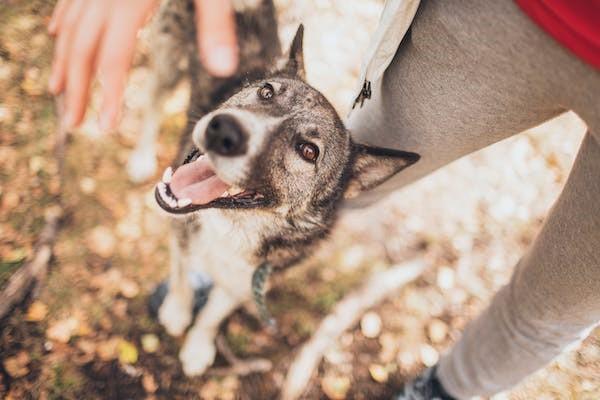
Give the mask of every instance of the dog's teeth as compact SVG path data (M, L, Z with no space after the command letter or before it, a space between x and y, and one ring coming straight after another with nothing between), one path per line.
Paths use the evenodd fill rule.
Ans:
M170 207L174 208L177 206L177 202L175 199L168 195L166 189L167 189L167 185L163 182L159 182L157 186L159 191L159 193L164 202L166 202Z
M167 188L166 184L162 182L161 181L158 185L159 193L163 201L164 201L169 205L171 205L171 200L169 195L168 195L166 190Z
M192 200L188 198L184 198L186 199L181 199L177 201L177 206L178 208L182 208L190 205L191 203L192 205Z
M229 197L231 196L229 192L230 191L226 191L219 197Z
M173 174L172 166L171 168L170 166L165 169L165 170L162 177L162 182L166 184L169 184L171 181Z
M167 198L168 200L168 197L166 193L166 184L162 182L159 182L157 185L158 190L161 198L162 200L168 203Z

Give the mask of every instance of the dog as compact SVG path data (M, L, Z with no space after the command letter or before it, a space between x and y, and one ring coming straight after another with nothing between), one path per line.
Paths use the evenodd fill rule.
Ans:
M156 201L163 210L172 216L171 267L169 279L156 306L159 320L169 334L179 336L191 325L179 354L184 372L190 376L201 375L212 365L216 354L215 339L221 322L240 305L260 296L265 278L270 270L279 271L292 266L313 250L327 235L335 221L337 211L343 200L375 187L419 160L419 155L411 152L380 148L355 143L335 109L320 92L306 83L303 56L303 26L299 27L286 55L281 55L275 38L273 4L262 0L238 19L242 71L228 80L208 78L199 65L190 67L192 93L188 115L190 122L182 140L180 155L172 168L168 167L155 190ZM246 51L249 36L245 23L266 19L274 24L253 24L255 37L266 36L258 50ZM210 294L198 302L197 287L210 288ZM205 108L213 102L218 102L211 111ZM256 62L243 64L249 58Z

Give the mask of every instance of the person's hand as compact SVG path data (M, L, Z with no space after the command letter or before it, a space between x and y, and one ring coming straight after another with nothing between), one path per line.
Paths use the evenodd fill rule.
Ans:
M65 113L62 123L69 129L79 124L83 118L88 101L90 88L93 77L97 72L101 85L102 103L100 113L100 125L103 130L113 129L117 122L127 75L133 57L138 31L149 18L156 8L158 0L60 0L54 10L48 29L51 34L57 36L49 88L54 95L65 92ZM232 6L229 0L195 0L196 7L198 40L200 58L209 72L216 76L227 76L233 73L237 67L238 55Z

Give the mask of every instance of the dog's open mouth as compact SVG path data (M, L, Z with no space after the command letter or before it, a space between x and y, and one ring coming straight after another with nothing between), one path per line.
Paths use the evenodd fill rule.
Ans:
M269 204L268 198L257 191L234 187L221 180L216 174L209 160L196 149L190 153L182 165L173 172L170 167L165 170L162 181L157 184L155 191L155 198L160 207L167 212L175 214L184 214L207 208L250 208L263 207Z

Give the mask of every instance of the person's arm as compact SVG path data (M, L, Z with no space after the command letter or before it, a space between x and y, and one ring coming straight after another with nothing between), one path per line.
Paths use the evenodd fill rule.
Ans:
M133 0L129 1L109 0L60 0L54 10L48 29L51 34L56 36L56 40L52 70L49 82L49 90L56 95L65 93L65 110L63 123L68 129L77 125L83 120L89 97L89 91L94 75L97 75L102 87L102 104L100 114L100 125L103 130L113 129L117 122L127 75L130 68L136 42L138 30L145 24L158 5L158 0ZM209 72L216 76L227 76L233 73L237 67L238 55L233 14L230 1L195 0L196 8L198 40L200 58Z

